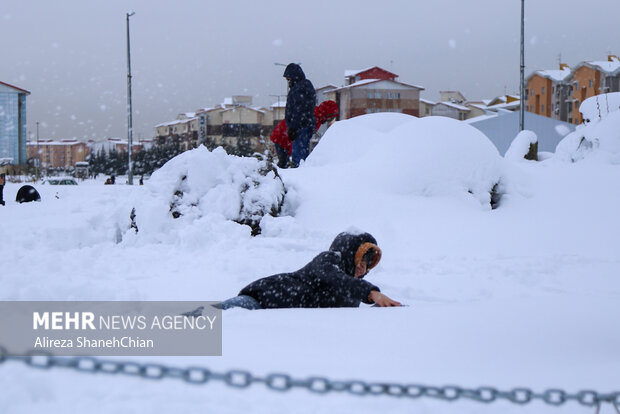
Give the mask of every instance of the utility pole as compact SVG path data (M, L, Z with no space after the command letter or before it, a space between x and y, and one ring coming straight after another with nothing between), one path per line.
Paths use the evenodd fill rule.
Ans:
M269 96L273 97L277 97L277 113L280 115L282 111L281 110L280 101L281 103L281 97L285 97L288 95L280 95L270 94Z
M126 13L127 49L127 85L128 115L128 184L133 185L132 156L132 136L133 132L132 125L132 100L131 96L132 91L131 82L131 70L130 47L130 41L129 18L135 14L135 12Z
M36 147L37 151L37 157L36 161L37 163L36 168L37 180L39 179L40 175L40 169L41 159L39 143L39 121L37 121L36 124L36 129L37 133L36 137L37 143Z
M524 78L524 71L525 67L524 60L524 0L521 0L521 23L520 46L520 131L524 131L524 121L525 101Z

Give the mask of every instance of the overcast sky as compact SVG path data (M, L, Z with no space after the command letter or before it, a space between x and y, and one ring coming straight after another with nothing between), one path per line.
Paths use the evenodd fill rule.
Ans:
M299 62L316 87L343 84L343 71L378 65L399 75L401 82L423 86L422 98L439 101L439 90L460 90L469 100L489 98L519 90L520 0L384 0L380 2L359 0L265 1L217 0L126 0L87 1L81 0L0 0L0 80L28 90L28 133L34 137L36 120L40 122L40 138L101 139L114 136L127 137L126 96L127 69L125 12L136 11L131 21L134 128L134 138L152 138L155 124L175 119L177 114L216 105L231 95L253 95L254 104L268 106L278 99L269 95L286 94L286 84L279 63ZM556 69L560 58L572 66L584 60L605 60L608 53L620 54L620 0L526 0L526 74L538 69Z

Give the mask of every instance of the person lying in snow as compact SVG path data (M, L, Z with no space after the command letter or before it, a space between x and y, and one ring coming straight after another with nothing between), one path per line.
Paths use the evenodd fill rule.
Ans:
M319 254L306 265L295 272L278 274L257 280L244 287L237 296L218 304L217 307L223 309L238 307L249 309L289 308L358 307L361 302L378 306L402 306L398 302L381 293L379 288L363 279L366 274L379 263L382 254L375 238L369 233L356 234L343 232L336 237L328 250Z

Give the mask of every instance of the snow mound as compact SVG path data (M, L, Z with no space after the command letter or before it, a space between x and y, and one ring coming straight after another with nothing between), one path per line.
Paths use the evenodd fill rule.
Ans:
M176 219L186 223L193 223L201 219L220 221L226 220L249 225L256 235L259 231L258 224L264 215L277 215L284 200L285 190L283 182L271 164L254 158L229 155L220 147L211 152L206 147L202 146L193 150L187 151L172 159L154 173L147 183L148 195L135 210L135 223L139 232L165 231L165 227L175 224L170 221Z
M571 129L566 126L567 125L557 124L554 129L559 136L563 137L567 135L571 132L572 132Z
M446 117L429 117L421 118L400 114L372 114L357 117L336 123L327 131L302 168L322 169L332 171L329 175L329 185L366 194L371 187L379 192L403 195L434 196L454 195L458 197L476 197L483 205L490 205L492 189L503 180L505 161L499 154L496 148L484 134L470 125Z
M523 161L530 151L531 146L537 143L538 141L537 135L532 131L524 130L519 132L511 144L504 156L504 158L513 161Z
M563 161L575 162L586 159L598 162L616 164L620 164L620 111L616 111L599 120L596 120L580 127L575 131L565 137L558 145L556 149L556 159Z
M604 118L611 113L620 110L620 92L614 92L612 93L602 94L590 97L582 102L578 110L581 112L586 123L595 122Z

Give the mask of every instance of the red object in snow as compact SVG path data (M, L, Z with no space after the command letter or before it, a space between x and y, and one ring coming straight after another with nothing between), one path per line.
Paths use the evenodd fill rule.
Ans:
M288 136L286 123L283 118L276 126L270 135L270 139L273 143L281 145L288 152L289 156L292 154L292 141L290 141Z
M316 124L315 131L319 129L322 124L338 116L339 112L336 102L328 100L323 102L315 108L314 115L315 113Z
M314 109L316 122L315 131L324 123L338 116L339 113L337 104L331 100L323 102ZM287 128L285 120L281 120L275 127L270 136L270 140L276 144L281 145L291 156L292 150L292 141L288 138Z

